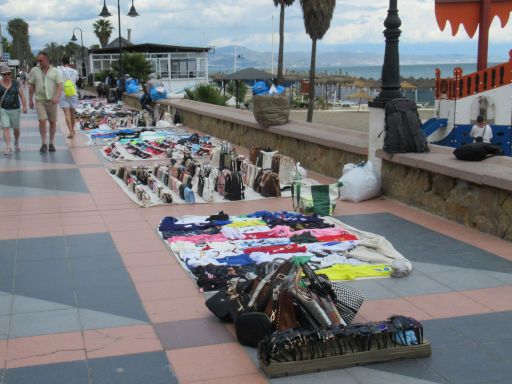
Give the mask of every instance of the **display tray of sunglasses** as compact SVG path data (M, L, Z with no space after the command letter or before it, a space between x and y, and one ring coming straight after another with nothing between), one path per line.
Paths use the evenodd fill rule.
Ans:
M289 361L290 362L265 361L260 358L259 363L261 370L270 378L274 378L339 369L403 359L412 359L423 358L431 356L432 352L431 343L424 339L422 344L406 346L398 345L391 345L386 348L379 349L376 345L368 351L349 353L342 355L305 360Z

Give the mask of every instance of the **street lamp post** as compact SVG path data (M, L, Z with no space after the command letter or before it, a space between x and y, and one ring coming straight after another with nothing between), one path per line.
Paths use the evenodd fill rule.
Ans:
M80 31L81 41L81 52L82 64L82 68L81 73L82 71L82 77L85 77L86 75L86 68L84 51L83 38L83 33L81 28L76 27L76 28L73 29L73 34L71 40L72 42L76 42L77 40L76 36L75 35L75 30L79 30Z
M119 36L118 34L119 54L119 79L123 75L122 52L121 28L120 2L121 1L117 0L118 20L118 28ZM104 1L104 5L101 12L99 16L104 18L112 16L112 15L108 10L106 6L105 0ZM133 17L139 16L135 8L132 0L132 5L128 14L128 16Z

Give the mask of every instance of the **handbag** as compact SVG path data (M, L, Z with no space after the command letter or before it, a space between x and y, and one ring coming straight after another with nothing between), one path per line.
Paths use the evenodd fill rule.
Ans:
M322 216L330 216L334 212L339 195L339 189L343 184L339 182L331 184L321 185L313 185L304 181L299 180L292 183L292 201L294 210L303 214L310 214L315 213Z

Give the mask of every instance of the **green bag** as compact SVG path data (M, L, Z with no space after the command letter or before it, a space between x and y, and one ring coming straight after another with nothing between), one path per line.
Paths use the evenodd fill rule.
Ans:
M339 189L343 184L339 182L331 184L321 185L313 185L303 181L299 180L292 183L292 199L294 210L304 214L310 214L315 213L324 216L329 216L333 214L339 195Z

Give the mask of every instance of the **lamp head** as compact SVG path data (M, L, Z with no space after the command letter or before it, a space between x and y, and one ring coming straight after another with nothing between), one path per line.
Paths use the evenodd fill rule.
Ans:
M110 12L108 10L105 3L105 0L104 1L104 5L100 14L98 15L101 17L108 17L112 16Z
M136 10L133 4L133 0L132 1L132 5L128 14L127 15L131 17L135 17L139 16L139 15Z
M70 41L75 42L77 41L77 39L73 31L72 39L71 37Z

